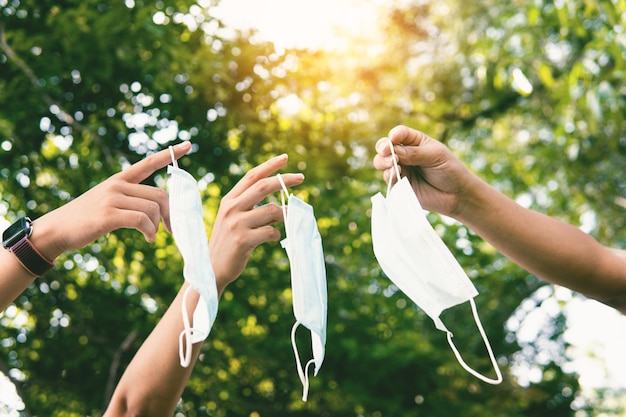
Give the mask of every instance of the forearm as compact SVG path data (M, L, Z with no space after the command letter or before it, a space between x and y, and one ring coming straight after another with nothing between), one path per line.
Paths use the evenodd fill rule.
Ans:
M604 302L624 311L626 295L626 260L621 252L604 247L591 237L575 227L550 217L522 207L478 178L473 186L474 192L456 217L515 263L532 273L545 280L568 288Z
M199 353L202 343L193 344L192 360L190 366L184 368L179 363L179 335L183 328L181 312L182 296L187 284L185 284L160 321L142 345L124 373L116 389L108 409L105 413L105 417L133 416L144 415L153 417L158 416L173 416L176 405L182 394ZM199 297L195 291L190 291L187 297L187 310L191 318Z
M0 288L0 310L4 311L5 308L35 280L34 276L27 272L17 259L14 254L5 249L0 246L0 263L1 267Z

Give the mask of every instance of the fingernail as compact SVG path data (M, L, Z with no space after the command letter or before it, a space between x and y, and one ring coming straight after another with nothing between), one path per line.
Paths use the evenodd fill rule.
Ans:
M387 142L386 138L381 138L383 139L379 139L375 145L375 148L378 154L379 153L383 150L386 145L387 147Z
M186 148L186 147L191 145L191 142L187 141L186 141L179 143L175 145L174 144L174 148L180 149L182 148Z
M407 152L405 147L403 146L394 146L395 153L398 155L405 156L407 155Z

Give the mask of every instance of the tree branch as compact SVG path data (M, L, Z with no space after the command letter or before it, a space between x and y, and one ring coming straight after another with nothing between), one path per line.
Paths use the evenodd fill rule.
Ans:
M95 142L99 144L106 156L108 160L112 159L107 147L102 146L102 138L97 133L87 129L86 127L77 121L59 104L44 92L35 73L28 65L11 47L7 41L5 33L4 24L0 23L0 50L4 51L9 60L13 61L29 80L32 85L40 94L43 100L49 108L53 106L57 107L59 110L55 115L60 121L72 127L72 129L79 132L84 131L89 131Z
M116 351L113 357L109 372L109 377L106 386L104 396L104 409L110 401L114 391L116 382L116 378L118 374L118 370L120 366L122 356L130 347L137 337L138 332L134 330L130 333L129 333Z

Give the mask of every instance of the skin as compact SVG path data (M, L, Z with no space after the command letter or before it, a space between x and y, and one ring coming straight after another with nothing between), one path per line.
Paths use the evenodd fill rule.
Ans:
M373 163L375 168L382 171L386 182L397 181L389 141L394 145L395 158L400 167L401 177L407 176L414 191L424 208L454 218L467 226L518 265L537 276L551 283L567 287L615 308L622 313L626 313L626 251L604 246L578 228L532 210L526 209L485 182L473 173L442 143L417 130L404 126L397 126L389 132L388 136L377 141Z
M221 201L209 244L219 294L242 273L254 248L263 243L280 239L280 233L273 225L283 219L282 209L274 203L256 206L267 196L280 190L281 186L277 177L268 177L287 163L287 155L280 155L250 170ZM178 353L178 336L183 328L181 313L182 295L185 289L184 285L162 319L141 347L121 378L104 417L133 416L172 416L200 352L202 342L192 345L192 361L189 367L180 367ZM288 187L300 184L304 179L303 174L281 174ZM190 318L198 301L198 293L190 290L186 304Z
M170 231L168 194L163 190L139 183L171 162L171 155L168 149L154 154L109 178L69 203L35 220L30 240L40 253L50 260L67 251L78 249L117 229L134 228L141 232L147 241L153 242L162 218L165 228ZM254 248L265 242L280 240L280 233L273 225L283 219L282 209L274 203L258 205L269 195L281 189L279 179L269 176L284 167L288 160L287 155L279 155L250 170L221 201L209 244L219 294L242 273ZM192 361L189 367L180 367L178 351L178 338L183 326L181 314L182 296L188 284L184 284L168 309L153 331L144 342L121 377L104 416L109 417L136 416L172 416L199 354L202 343L195 343L192 348ZM0 304L3 310L36 279L17 260L11 252L0 247ZM289 187L301 184L305 178L302 174L281 174L285 184ZM191 149L189 141L173 146L174 158L179 159ZM191 318L199 297L195 291L189 291L186 307Z
M125 170L114 175L70 202L44 215L33 221L33 231L30 240L36 249L49 260L53 260L64 252L78 249L88 244L114 230L122 228L133 228L139 230L149 242L154 241L161 217L168 231L170 230L168 197L165 190L139 183L172 161L168 149L147 157ZM3 310L34 281L35 277L25 270L14 255L2 247L0 251L0 308ZM176 159L187 153L191 147L191 143L184 142L172 147Z

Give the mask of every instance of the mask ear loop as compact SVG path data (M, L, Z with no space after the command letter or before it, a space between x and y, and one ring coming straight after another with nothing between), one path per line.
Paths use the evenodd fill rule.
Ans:
M281 194L281 206L283 213L284 220L286 223L287 219L287 211L285 201L285 196L288 196L289 194L288 190L280 173L277 173L276 175L282 187Z
M389 145L391 153L394 169L396 175L397 181L398 183L401 179L400 170L398 166L398 164L396 160L396 156L393 144L390 138L389 141ZM389 180L387 191L387 195L388 195L391 189L393 181L391 177Z
M316 362L313 358L308 361L303 369L299 355L295 339L296 331L297 327L301 324L297 320L292 327L291 336L291 340L296 362L298 375L300 379L303 386L303 390L302 401L306 402L308 397L309 383L309 367Z
M450 331L446 331L448 342L456 357L461 366L468 372L479 379L487 383L494 385L500 384L503 380L502 375L483 327L480 320L475 303L473 298L469 300L471 305L472 311L476 324L483 339L483 341L487 349L492 365L496 373L496 379L488 378L472 369L462 358L459 352L455 346L452 340L453 335Z
M172 160L172 165L176 168L178 168L178 166L173 150L173 148L170 144L169 149Z
M191 361L192 351L192 344L191 340L194 330L191 326L188 313L186 308L187 302L187 297L189 292L192 288L190 284L184 292L182 302L182 309L183 329L179 335L179 356L181 367L188 367Z

